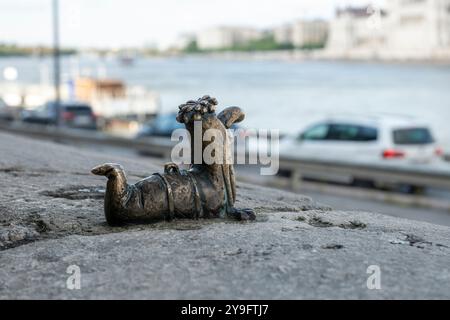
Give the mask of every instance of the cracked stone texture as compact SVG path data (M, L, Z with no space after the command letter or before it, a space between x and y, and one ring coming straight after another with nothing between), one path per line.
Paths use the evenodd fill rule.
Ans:
M81 150L72 147L0 133L0 299L70 299L85 298L100 299L125 298L148 299L263 299L344 298L367 299L403 298L412 299L429 298L450 299L450 228L364 212L339 212L301 195L239 183L237 206L256 208L258 221L251 223L226 220L180 221L112 228L106 225L103 215L103 196L106 180L89 174L90 168L104 162L118 162L123 164L132 183L160 169L149 162ZM369 290L366 285L369 265L379 265L381 272L381 290ZM69 290L66 286L69 265L78 265L81 271L81 290Z

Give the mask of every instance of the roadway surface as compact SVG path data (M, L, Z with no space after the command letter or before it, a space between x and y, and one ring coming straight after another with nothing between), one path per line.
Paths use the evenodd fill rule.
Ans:
M336 210L346 210L348 211L353 210L371 212L380 213L396 217L426 222L448 226L450 226L450 212L443 210L424 208L409 207L375 201L358 199L333 195L324 193L304 190L302 194L309 196L319 202L330 205Z

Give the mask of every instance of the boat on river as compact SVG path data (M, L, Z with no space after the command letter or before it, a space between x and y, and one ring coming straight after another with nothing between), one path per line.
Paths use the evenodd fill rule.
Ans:
M142 86L127 86L122 80L118 79L82 77L61 85L60 91L62 100L75 100L87 103L91 105L97 117L106 123L113 120L132 121L142 123L147 121L159 113L160 107L160 103L159 94ZM55 92L54 87L48 84L0 83L0 96L9 106L27 109L33 109L42 105L55 98Z

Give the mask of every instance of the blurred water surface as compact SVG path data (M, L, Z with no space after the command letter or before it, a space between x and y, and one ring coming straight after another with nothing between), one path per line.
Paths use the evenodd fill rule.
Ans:
M68 79L68 74L78 68L82 74L95 76L100 75L123 79L129 84L143 85L160 93L164 111L175 111L181 102L207 94L217 97L221 106L237 105L243 107L247 114L245 125L249 127L278 129L286 133L296 133L307 125L325 115L343 113L353 114L376 113L398 114L422 118L433 126L435 134L444 146L450 149L450 65L426 64L404 64L365 62L283 61L241 61L200 57L185 57L137 59L132 66L123 66L115 59L101 59L90 57L64 57L63 62L63 79ZM0 70L8 66L15 66L19 71L19 82L37 82L51 74L51 60L47 58L35 58L0 58Z

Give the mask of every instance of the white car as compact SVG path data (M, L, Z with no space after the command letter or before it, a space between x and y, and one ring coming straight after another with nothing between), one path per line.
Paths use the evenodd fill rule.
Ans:
M318 159L330 159L380 161L393 161L413 163L429 163L441 159L443 151L436 143L429 125L404 117L395 116L363 117L350 117L333 117L319 122L309 127L296 137L289 137L283 140L280 145L280 156L285 155L291 157L304 157Z
M373 163L390 161L401 164L430 164L439 161L443 158L443 150L436 144L429 125L407 117L391 116L357 117L353 115L328 118L309 127L296 137L288 137L280 142L280 157L317 159L322 160L331 160L360 161ZM352 177L332 176L328 174L312 173L311 178L322 180L346 183L355 182Z

